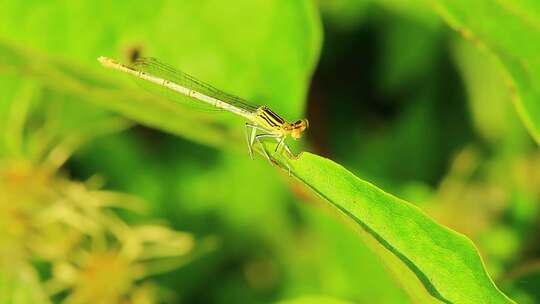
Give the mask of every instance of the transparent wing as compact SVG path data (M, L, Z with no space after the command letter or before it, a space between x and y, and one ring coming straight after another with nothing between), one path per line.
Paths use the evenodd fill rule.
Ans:
M235 106L252 112L256 110L258 106L250 103L242 98L229 94L218 89L209 84L203 82L190 75L176 69L166 64L159 61L158 59L150 57L142 57L135 60L131 67L136 69L178 84L182 86L193 90L213 98L215 98Z

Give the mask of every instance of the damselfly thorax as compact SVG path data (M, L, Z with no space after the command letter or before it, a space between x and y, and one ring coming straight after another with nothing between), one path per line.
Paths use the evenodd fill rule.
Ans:
M307 119L299 120L293 123L287 123L284 119L274 112L269 108L265 106L260 106L256 111L256 116L254 121L262 127L268 130L270 133L282 136L290 136L296 139L300 138L302 134L308 127L308 123Z

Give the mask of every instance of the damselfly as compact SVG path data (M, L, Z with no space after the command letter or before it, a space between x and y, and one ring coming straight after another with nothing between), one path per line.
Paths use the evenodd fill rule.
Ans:
M164 64L153 58L138 58L133 65L125 65L106 57L99 57L98 61L106 67L118 70L166 88L183 95L189 98L238 115L249 121L245 123L245 133L250 157L253 158L253 150L255 143L259 145L264 156L273 164L277 163L268 150L263 140L268 139L277 141L274 152L279 153L284 150L289 158L294 159L299 158L290 149L285 140L289 135L294 139L299 139L304 131L308 128L308 119L302 119L292 123L286 121L266 106L254 106L240 98L221 91L189 75Z

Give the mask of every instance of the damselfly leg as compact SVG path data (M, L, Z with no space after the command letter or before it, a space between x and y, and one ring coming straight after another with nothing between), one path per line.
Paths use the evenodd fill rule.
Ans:
M257 130L265 132L269 132L267 130L256 125L248 123L245 123L245 127L246 139L250 156L253 160L253 146L257 134Z
M258 143L261 148L263 153L268 160L273 164L278 164L278 162L272 157L268 151L266 146L262 140L262 139L267 138L275 138L280 135L272 134L257 134L255 137L255 141Z
M280 138L277 138L278 142L278 147L281 142L281 146L286 152L288 157L291 159L295 160L299 158L300 154L298 155L296 155L291 151L289 146L284 142L284 138L278 139Z
M280 165L275 159L269 152L263 139L271 138L275 139L278 143L274 152L276 153L280 153L282 149L286 152L288 157L291 159L296 159L299 157L293 153L285 142L285 137L279 134L265 133L269 131L268 130L259 126L250 123L246 123L245 126L246 127L245 131L248 148L249 153L251 158L253 158L253 146L256 142L262 151L262 153L269 162L273 165ZM290 175L291 170L289 165L285 164ZM264 133L257 134L257 131L266 132Z
M250 123L245 123L245 132L247 145L248 147L248 151L251 159L253 159L252 142L254 139L255 134L256 136L256 129L249 124ZM252 131L250 137L250 132L249 134L250 129Z
M274 152L277 153L278 153L280 149L285 143L284 140L285 142L285 136L281 136L283 137L277 138L278 144L277 144Z

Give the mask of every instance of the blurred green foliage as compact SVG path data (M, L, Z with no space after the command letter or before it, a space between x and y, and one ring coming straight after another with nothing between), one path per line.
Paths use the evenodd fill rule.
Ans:
M0 2L0 155L3 172L19 172L2 181L20 178L20 163L29 177L41 172L60 189L76 188L82 204L101 192L129 193L140 210L131 212L111 206L99 209L130 228L164 222L195 237L193 250L171 263L148 266L146 276L126 279L133 288L111 284L125 301L188 303L262 303L278 301L315 303L348 302L387 303L436 302L404 267L389 251L381 250L369 235L360 235L303 186L259 158L250 161L243 140L243 121L224 113L203 113L146 92L127 77L100 67L95 58L105 55L127 62L134 53L153 56L241 97L270 106L289 120L307 115L311 123L304 149L331 157L359 176L419 206L429 217L473 239L495 284L519 303L539 303L539 289L532 287L537 277L540 182L540 153L532 138L539 139L538 41L539 7L534 0L423 1L419 0L219 1L21 1ZM1 268L0 273L0 303L70 302L93 302L80 296L109 285L75 284L57 294L54 282L66 282L66 263L77 256L70 254L55 259L22 245L23 255L13 263L13 251L0 251ZM0 206L53 206L66 201L63 195L20 197L31 185L23 183L17 188L5 182L0 189ZM35 244L15 233L13 239L2 232L0 248L15 248L11 244ZM118 237L117 225L103 225L104 235ZM113 237L106 249L117 249L128 244ZM41 218L41 210L23 209L31 219ZM0 219L0 227L16 227L9 223L11 213ZM115 259L75 259L82 265L89 261L119 261ZM73 247L89 253L94 248L85 243Z

